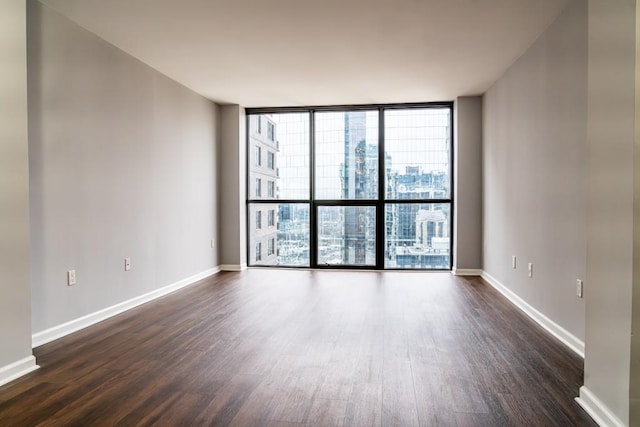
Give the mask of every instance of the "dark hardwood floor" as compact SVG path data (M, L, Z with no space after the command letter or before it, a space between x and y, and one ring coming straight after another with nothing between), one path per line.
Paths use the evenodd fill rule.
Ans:
M198 425L279 426L312 425L377 426L596 426L573 400L583 379L583 362L479 278L459 278L446 273L313 271L256 269L238 273L220 273L197 284L34 350L40 369L0 389L0 426Z

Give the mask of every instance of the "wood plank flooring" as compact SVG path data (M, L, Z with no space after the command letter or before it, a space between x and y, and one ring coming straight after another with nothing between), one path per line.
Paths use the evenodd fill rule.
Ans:
M40 369L0 389L0 426L107 426L116 425L349 426L596 426L573 400L583 380L583 362L479 278L462 278L443 273L317 271L253 269L240 273L222 272L187 288L34 350Z

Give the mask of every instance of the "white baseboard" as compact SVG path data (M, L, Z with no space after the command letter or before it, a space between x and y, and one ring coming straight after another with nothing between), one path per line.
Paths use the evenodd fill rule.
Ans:
M588 413L599 426L604 427L624 427L625 425L620 419L616 417L608 407L589 390L585 385L580 388L580 396L575 399L578 404Z
M164 287L87 315L34 334L32 336L32 345L34 348L52 341L102 321L128 310L178 290L195 283L220 271L220 267L215 267L184 279Z
M243 271L247 269L247 264L223 264L219 267L221 271Z
M36 363L36 358L32 355L0 368L0 386L1 386L10 382L39 368L39 367Z
M481 276L482 274L482 270L480 269L459 269L454 267L452 270L452 274L458 276Z
M577 354L583 358L585 353L585 343L537 310L485 271L483 271L481 277L502 294L532 319L544 328Z

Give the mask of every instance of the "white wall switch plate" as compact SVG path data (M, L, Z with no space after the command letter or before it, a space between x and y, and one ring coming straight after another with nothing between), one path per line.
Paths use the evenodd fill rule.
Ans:
M577 279L576 284L576 296L580 298L584 297L583 296L583 281L579 279Z
M127 257L126 259L125 257L125 262L124 267L125 271L130 271L131 269L131 259Z
M531 278L533 277L533 265L532 263L528 263L528 277Z
M75 270L68 270L67 273L67 282L68 286L71 286L76 285L76 274Z
M512 268L515 269L516 269L517 263L517 259L515 255L513 256L512 257Z

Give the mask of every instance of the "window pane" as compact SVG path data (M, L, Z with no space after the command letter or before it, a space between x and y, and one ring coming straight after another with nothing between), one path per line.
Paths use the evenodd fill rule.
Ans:
M450 203L397 204L390 203L385 205L385 268L411 268L450 269Z
M378 111L352 111L350 112L324 112L315 114L315 186L317 199L332 200L348 200L365 199L369 200L378 198Z
M309 221L309 205L305 203L287 204L262 204L249 204L249 218L255 218L249 225L249 246L257 249L249 254L253 256L249 261L249 265L309 266L309 236L310 232ZM263 217L257 212L264 212L267 219L266 223L260 219L262 227L257 227L256 220ZM262 254L257 255L259 249Z
M450 176L451 148L450 109L446 108L436 109L415 109L389 110L385 111L385 160L386 182L386 199L450 199L451 178Z
M253 199L302 199L307 200L309 196L309 180L310 174L309 149L310 140L309 113L283 113L279 114L248 115L250 145L255 161L250 163L249 181L253 187L249 189L249 195L255 195ZM274 188L269 188L265 191L256 191L257 179L267 182L273 182ZM262 156L266 156L266 161L262 161Z
M364 207L346 206L319 206L318 211L318 265L375 265L376 260L375 243L376 239L375 228L376 220L375 207L369 206Z
M267 155L267 167L272 170L275 169L275 153L271 152L268 152Z

